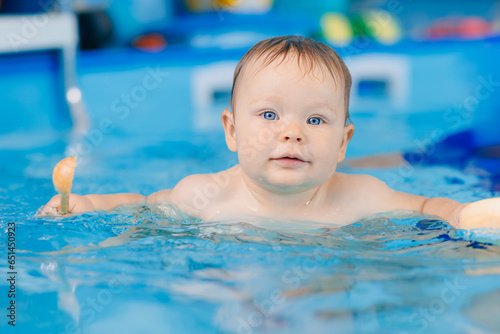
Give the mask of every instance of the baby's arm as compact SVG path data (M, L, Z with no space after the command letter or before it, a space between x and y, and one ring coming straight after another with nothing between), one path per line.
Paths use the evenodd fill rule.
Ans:
M442 218L456 228L466 229L483 228L491 228L500 229L500 198L490 198L464 204L445 198L427 198L421 211L425 214L430 214L438 216Z
M172 193L173 189L169 189L165 190L162 190L158 192L156 192L148 196L147 196L145 200L147 204L156 204L165 202L169 202L172 203Z
M76 213L98 210L110 210L122 204L141 204L145 203L145 196L139 194L127 193L121 193L119 194L95 195L87 195L83 196L74 194L70 194L69 199L69 212ZM58 213L60 208L60 195L56 195L42 208L38 215L54 215Z
M431 215L439 217L454 227L459 229L460 225L459 219L462 209L467 205L447 198L443 198L439 197L431 198L391 190L391 194L389 198L390 203L394 205L393 209L398 209L418 211L426 215Z
M423 206L421 211L425 214L434 215L439 217L446 221L456 228L461 228L461 223L460 218L462 210L470 203L462 203L446 198L437 197L435 198L428 198L424 201Z
M148 196L144 196L139 194L127 193L100 195L87 195L83 196L74 194L70 194L69 201L69 212L76 213L98 210L110 210L120 205L127 204L153 204L167 202L175 204L183 211L193 216L198 217L205 208L200 206L193 200L197 195L196 190L206 182L208 176L201 174L189 175L183 179L172 189L163 190L152 194ZM37 215L58 215L60 204L60 195L56 195L42 208Z
M364 175L357 175L357 186L364 189L365 194L369 194L365 201L365 205L368 209L367 213L371 214L399 209L419 211L425 214L437 216L456 228L468 229L479 228L500 228L500 198L491 198L469 203L462 203L446 198L431 198L409 194L392 190L383 182L373 177Z
M359 195L365 194L365 205L367 209L366 214L371 215L380 212L384 212L396 210L409 210L422 212L423 214L432 215L439 217L456 228L460 228L460 224L459 220L462 209L467 205L450 199L438 197L432 198L396 191L390 188L382 181L374 177L366 175L356 175L356 184L361 190Z
M127 204L145 204L146 197L144 195L131 193L121 193L117 194L93 195L88 195L82 196L89 200L93 205L96 210L110 210L120 205Z

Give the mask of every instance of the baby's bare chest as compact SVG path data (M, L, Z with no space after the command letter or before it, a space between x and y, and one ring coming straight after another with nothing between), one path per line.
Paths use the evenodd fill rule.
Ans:
M350 224L360 219L361 217L358 212L349 206L337 205L330 204L321 206L317 205L306 205L299 207L293 205L281 207L278 209L265 205L265 203L257 203L244 199L235 197L224 201L223 200L215 201L203 211L201 219L208 221L244 221L248 219L252 220L258 218L267 220L272 219L283 221L303 221L320 222L326 225L332 225L341 226Z

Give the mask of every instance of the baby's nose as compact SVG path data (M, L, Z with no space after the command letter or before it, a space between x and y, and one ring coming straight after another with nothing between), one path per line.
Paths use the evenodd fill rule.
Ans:
M303 142L304 141L304 137L303 133L298 125L294 124L288 124L285 128L282 133L282 139L285 141L295 141L299 143Z
M303 136L297 135L291 135L289 136L285 136L285 141L294 141L301 142L303 140L302 137Z

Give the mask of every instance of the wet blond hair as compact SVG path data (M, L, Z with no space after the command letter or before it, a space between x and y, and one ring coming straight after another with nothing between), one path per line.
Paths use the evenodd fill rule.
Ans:
M344 88L344 98L345 120L346 124L350 121L349 112L349 99L351 84L351 75L346 65L337 53L332 48L325 44L303 36L289 35L270 38L259 42L252 47L242 58L238 63L235 70L233 78L230 106L233 107L235 90L240 74L247 66L249 62L264 58L264 68L280 57L282 57L278 64L281 64L286 58L289 53L296 55L299 65L305 65L307 73L310 73L317 65L328 71L337 85L342 84Z

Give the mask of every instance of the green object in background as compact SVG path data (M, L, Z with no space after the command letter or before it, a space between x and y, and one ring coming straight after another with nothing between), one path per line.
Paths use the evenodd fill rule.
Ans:
M368 27L365 16L359 14L358 15L354 15L351 19L352 28L355 36L364 36L373 37L371 29Z
M400 41L402 37L402 32L401 25L396 17L387 11L378 9L372 9L374 10L369 10L353 17L351 21L352 23L354 34L358 36L367 36L372 38L378 42L385 45L391 45Z
M387 11L378 9L374 9L367 12L363 15L368 27L371 31L371 35L381 44L390 45L394 44L400 41L402 37L402 30L401 25L396 17Z

